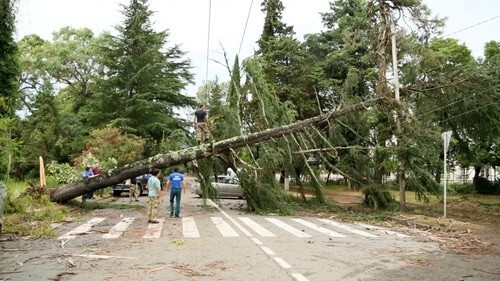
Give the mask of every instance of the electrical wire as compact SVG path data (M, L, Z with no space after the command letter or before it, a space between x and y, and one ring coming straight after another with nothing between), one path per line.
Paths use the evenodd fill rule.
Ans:
M426 112L416 115L414 116L417 117L421 117L434 112L442 109L455 104L466 100L471 98L472 97L468 96L442 106L437 107ZM481 95L489 91L490 90L495 89L500 87L500 84L496 84L496 85L478 92L477 93L473 93L473 97L478 97L476 96Z
M491 105L492 105L496 104L500 102L500 98L499 100L491 102L491 103L484 105L480 107L477 107L471 110L455 115L450 117L446 119L437 121L437 123L442 123L449 120L454 119L467 114L473 112L477 110L482 109Z
M210 0L209 0L208 23L207 45L206 60L206 74L205 81L207 88L207 100L208 100L210 89L208 81L209 63L209 59L210 41L210 36L211 18L211 5L212 1Z
M253 0L252 0L250 4L249 10L247 16L246 22L244 28L240 43L237 55L239 56L244 39L247 27L251 13L252 8L253 4Z
M500 18L500 15L498 15L491 18L475 24L464 28L448 34L441 37L447 37L464 31L478 26L493 20L497 18Z

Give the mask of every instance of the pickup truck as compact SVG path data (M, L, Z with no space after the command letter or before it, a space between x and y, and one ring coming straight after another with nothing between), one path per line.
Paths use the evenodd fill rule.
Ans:
M137 197L148 193L148 190L147 183L150 176L149 174L145 174L147 175L142 175L135 178L135 180L129 179L122 182L113 186L113 196L120 197L122 192L129 192L130 190L130 186L133 184L137 184L136 193ZM164 181L161 177L160 180L161 184L161 188L163 191L164 187Z

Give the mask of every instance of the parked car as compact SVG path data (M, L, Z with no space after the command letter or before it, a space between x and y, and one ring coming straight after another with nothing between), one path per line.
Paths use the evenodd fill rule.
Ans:
M148 190L147 183L149 179L150 175L146 174L147 175L142 175L135 178L135 180L129 179L122 182L113 186L113 196L117 196L118 197L120 196L122 192L129 192L130 190L130 186L133 184L137 184L136 193L137 197L148 193ZM164 188L164 180L160 178L161 186L162 191Z
M243 197L243 191L240 185L238 178L234 177L229 177L225 175L219 175L217 178L217 182L212 182L213 187L217 190L218 197L236 197L242 199ZM193 184L192 192L202 198L202 191L201 187L200 182L196 180Z

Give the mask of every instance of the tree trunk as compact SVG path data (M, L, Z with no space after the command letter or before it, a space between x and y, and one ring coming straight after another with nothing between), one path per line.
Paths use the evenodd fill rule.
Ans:
M213 143L213 145L205 144L177 151L171 151L165 154L161 154L107 171L102 171L100 175L89 179L64 185L53 191L50 195L51 200L57 202L65 202L89 192L93 192L100 189L117 184L124 180L147 173L154 169L161 169L189 162L193 160L209 157L233 149L262 142L273 138L285 136L305 129L309 126L348 114L357 111L366 109L371 106L382 101L382 98L377 98L347 107L343 109L300 121L284 126L269 129L259 132L227 139Z

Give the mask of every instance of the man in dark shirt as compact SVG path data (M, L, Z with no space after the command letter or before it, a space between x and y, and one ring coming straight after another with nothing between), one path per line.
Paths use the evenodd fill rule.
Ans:
M196 139L198 143L199 144L204 143L208 141L210 137L210 134L208 126L208 114L206 110L205 111L205 106L204 104L200 104L198 109L195 113L195 115L194 122L196 130Z

